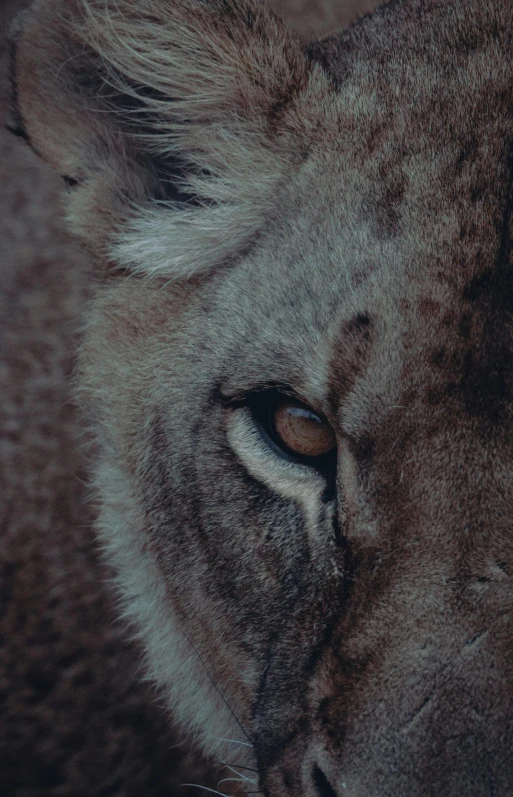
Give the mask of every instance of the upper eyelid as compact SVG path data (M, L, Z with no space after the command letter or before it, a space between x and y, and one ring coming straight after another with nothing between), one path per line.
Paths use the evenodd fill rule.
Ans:
M299 397L292 387L284 385L278 385L275 383L261 383L261 384L249 387L232 390L219 389L218 396L221 402L226 405L235 405L248 404L259 396L272 395L282 395L302 402L308 405L304 399Z
M250 406L261 397L268 396L270 402L274 399L284 398L285 399L291 399L303 405L312 412L321 418L327 420L323 411L315 406L312 402L293 387L289 385L272 382L252 386L249 388L237 390L226 390L220 387L216 393L218 401L225 407L231 407Z

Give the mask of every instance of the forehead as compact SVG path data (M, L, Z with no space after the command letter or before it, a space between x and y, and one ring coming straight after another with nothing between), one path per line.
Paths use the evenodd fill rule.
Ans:
M383 181L369 166L355 171L337 149L309 157L283 190L280 210L251 252L221 278L213 333L220 346L226 345L227 370L236 380L274 381L303 386L305 397L324 398L333 390L344 393L359 380L373 379L373 390L390 402L404 401L404 390L424 372L433 392L454 381L451 369L462 374L474 352L474 375L467 383L468 391L480 389L478 381L486 379L486 361L499 362L503 371L510 353L512 294L509 234L511 213L505 140L492 175L469 165L455 200L455 173L462 154L453 146L454 169L441 178L448 165L447 151L433 187L433 163L428 163L424 172L416 165L417 183L409 176L394 194L388 187L399 182L392 169ZM426 202L418 198L424 180ZM497 336L503 339L502 351L497 350Z
M254 248L221 276L211 328L220 347L240 354L230 360L254 379L303 379L325 392L334 372L361 374L361 361L374 361L374 384L385 378L390 399L400 380L405 384L405 361L412 359L411 372L419 373L426 358L466 370L484 377L486 360L500 360L504 371L509 346L512 287L511 282L512 165L513 115L511 111L511 64L489 31L459 60L452 56L442 62L433 57L431 38L446 35L413 26L406 50L399 41L386 52L386 64L372 49L376 37L370 20L360 31L361 60L348 45L351 56L345 63L342 46L337 89L319 111L319 124L305 143L303 159L286 178ZM478 388L478 378L467 381L468 390ZM497 351L497 337L503 341L502 352ZM493 22L485 15L483 30ZM393 43L394 28L386 31ZM440 367L435 382L442 380Z

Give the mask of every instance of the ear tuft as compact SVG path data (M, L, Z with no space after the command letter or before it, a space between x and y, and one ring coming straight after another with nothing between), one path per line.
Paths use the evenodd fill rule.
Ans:
M19 115L35 149L74 184L69 214L72 226L98 254L124 267L153 274L187 276L235 255L251 240L271 210L276 188L298 156L301 131L299 107L328 90L325 76L304 56L299 43L259 0L36 0L33 12L22 24L15 58Z

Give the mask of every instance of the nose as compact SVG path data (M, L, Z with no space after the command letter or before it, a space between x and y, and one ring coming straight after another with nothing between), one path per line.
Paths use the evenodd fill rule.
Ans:
M337 797L337 794L331 785L323 771L315 764L313 771L313 781L315 789L315 793L316 797Z

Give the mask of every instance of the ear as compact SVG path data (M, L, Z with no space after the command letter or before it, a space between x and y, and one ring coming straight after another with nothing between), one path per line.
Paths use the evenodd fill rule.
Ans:
M246 247L270 211L276 187L305 150L305 126L314 106L330 88L322 72L305 57L298 42L259 0L38 0L14 28L14 67L18 121L35 150L66 178L72 189L67 207L70 224L97 254L123 267L166 276L184 276L209 268Z

